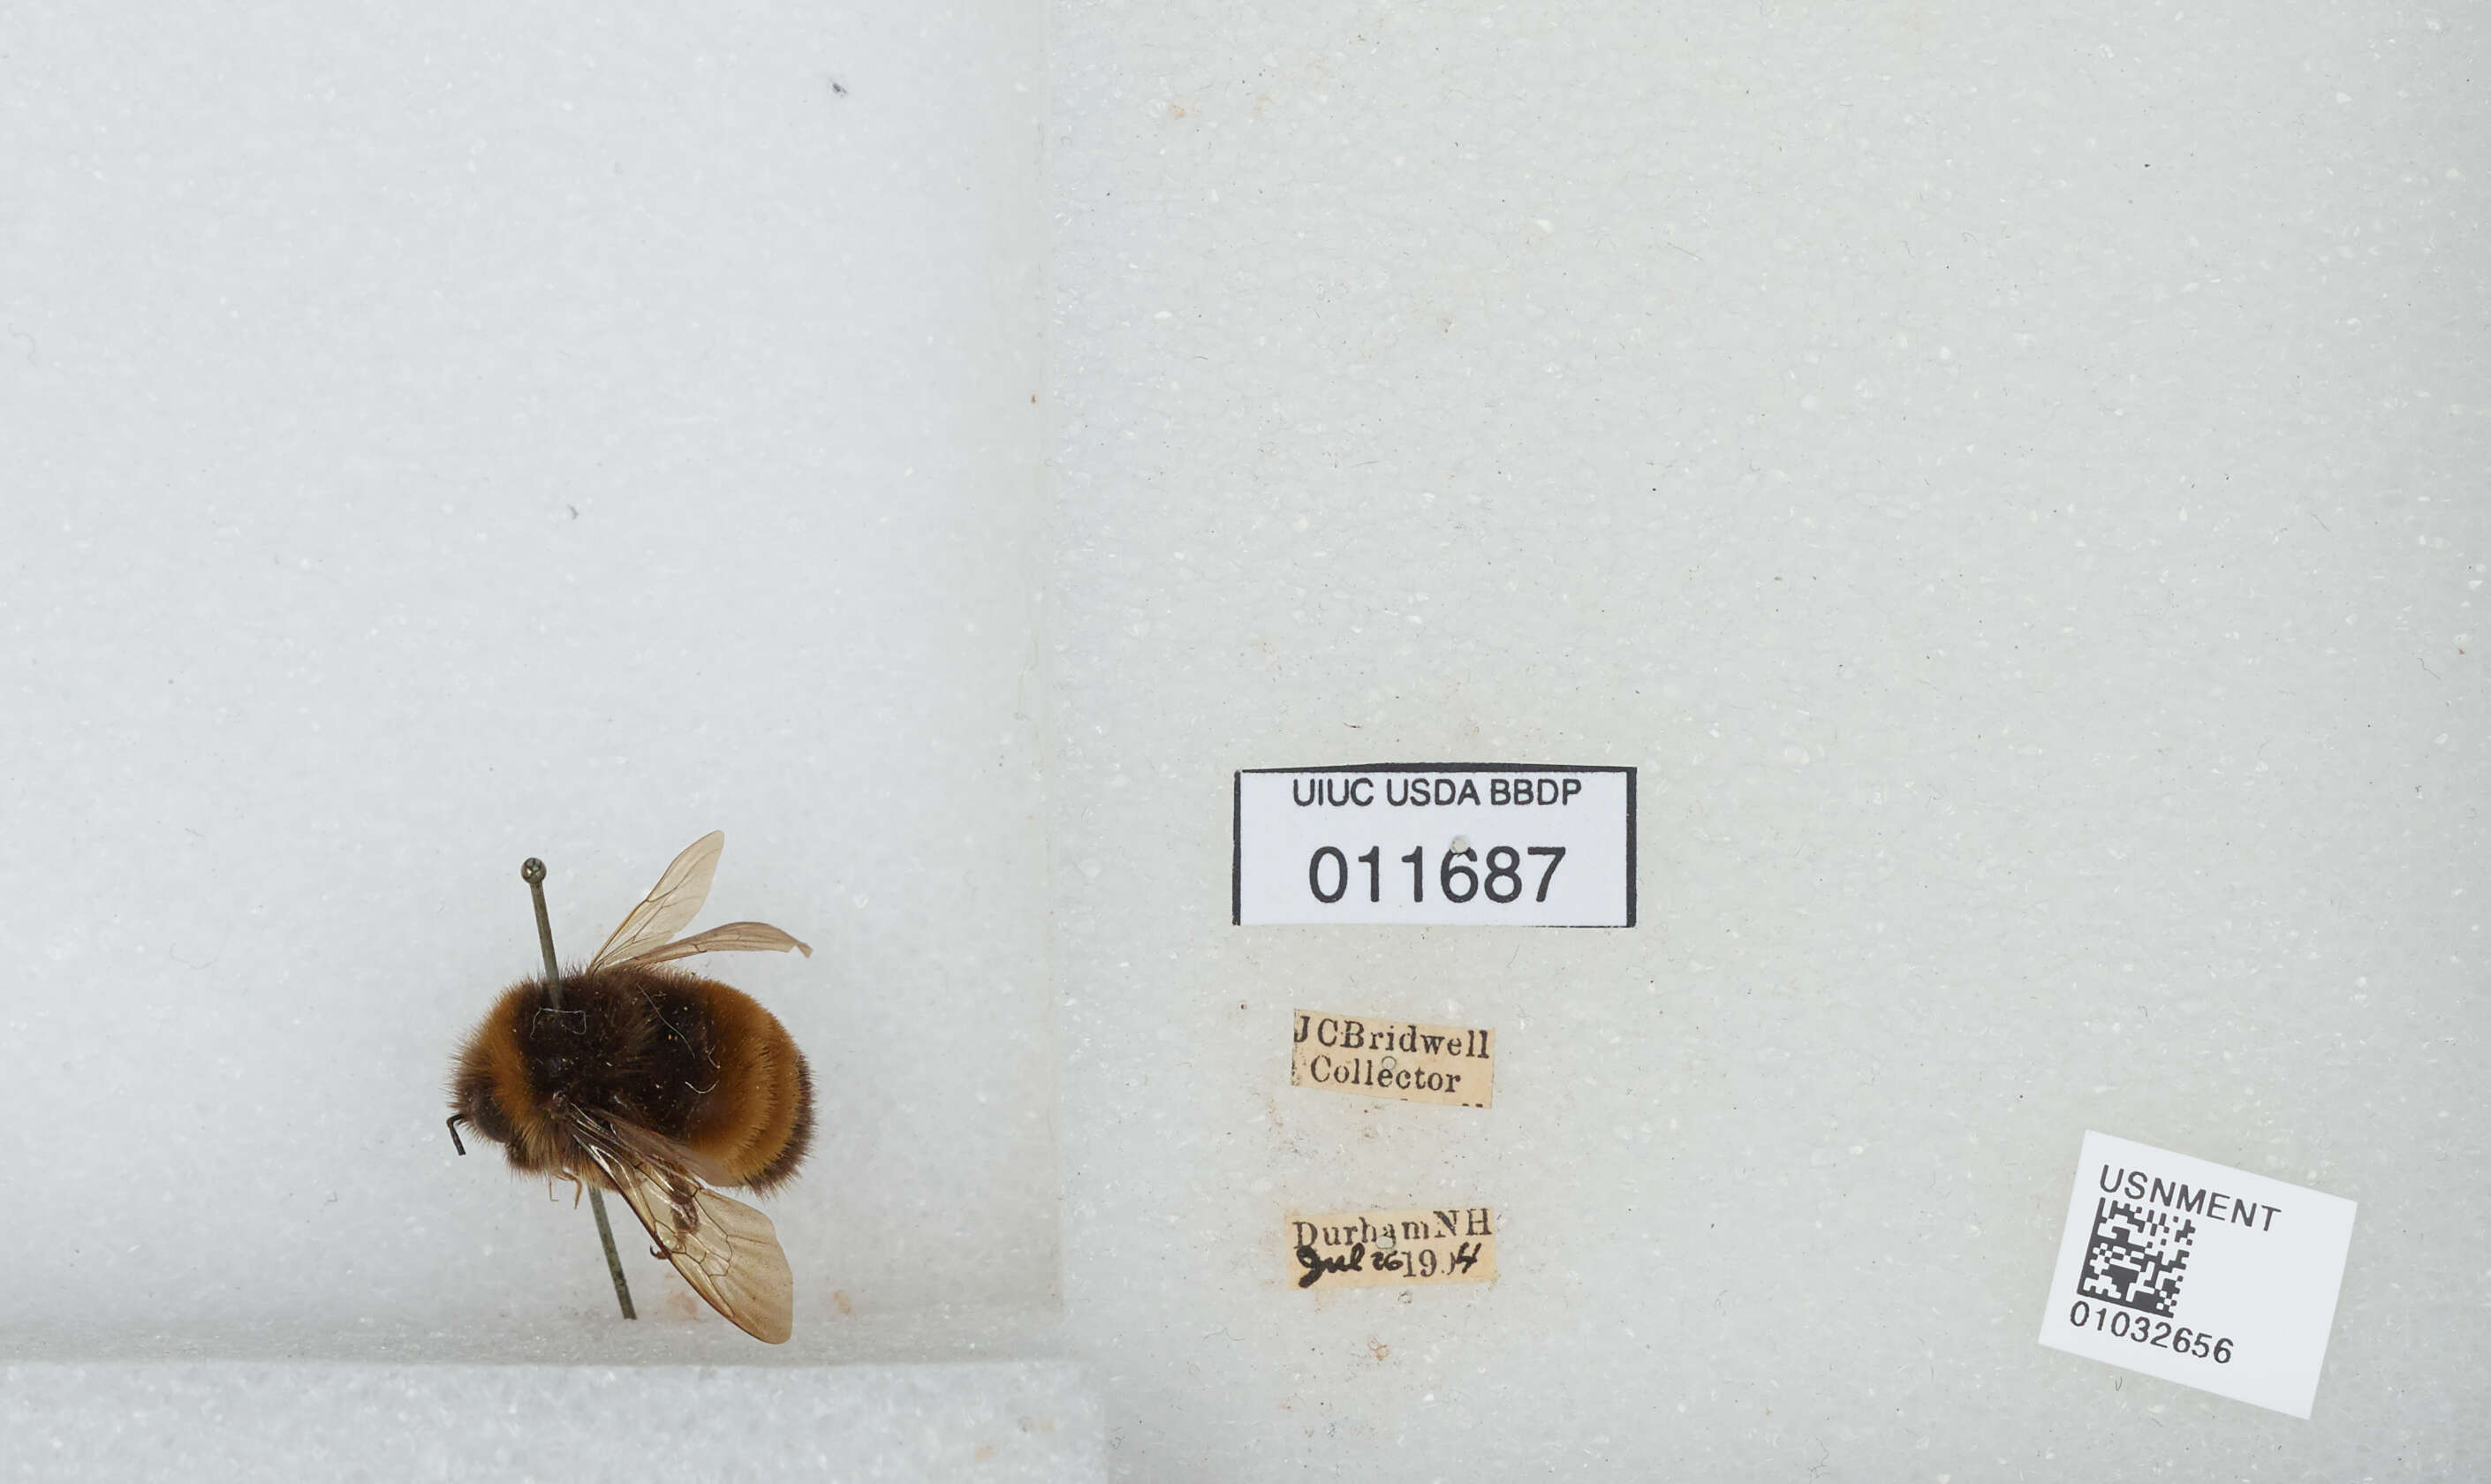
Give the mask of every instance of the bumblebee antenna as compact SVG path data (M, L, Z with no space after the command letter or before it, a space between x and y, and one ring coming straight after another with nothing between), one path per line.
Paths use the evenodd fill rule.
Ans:
M547 871L542 859L531 857L523 862L520 875L530 888L545 974L549 1005L556 1010L562 1009L561 980L549 922L542 885ZM636 1317L600 1187L589 1186L590 1204L618 1303L625 1319L633 1321Z

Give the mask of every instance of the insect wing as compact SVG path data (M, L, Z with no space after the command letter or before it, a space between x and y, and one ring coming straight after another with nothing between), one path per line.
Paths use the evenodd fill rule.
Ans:
M661 1181L626 1177L621 1192L687 1282L722 1316L764 1343L782 1344L792 1335L793 1276L770 1218L757 1209L690 1181Z
M687 1173L698 1180L718 1185L734 1183L733 1177L724 1164L682 1143L626 1120L617 1120L603 1128L623 1149L621 1152L660 1170ZM594 1146L594 1141L584 1137L581 1143Z
M792 949L810 957L810 946L775 926L759 922L746 921L720 925L685 939L656 945L612 961L612 965L653 965L706 952L726 951L786 951Z
M669 865L650 893L623 919L590 964L592 970L609 968L644 952L663 946L696 916L707 899L724 841L723 831L712 831L682 852Z
M784 1343L792 1333L793 1275L768 1217L756 1208L705 1188L687 1172L641 1151L634 1141L583 1140L599 1166L685 1280L723 1317L765 1343Z

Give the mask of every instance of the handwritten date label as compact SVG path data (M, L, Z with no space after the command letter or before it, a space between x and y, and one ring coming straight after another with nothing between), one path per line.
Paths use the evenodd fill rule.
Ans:
M1290 1078L1292 1085L1419 1102L1485 1108L1491 1105L1494 1033L1488 1030L1401 1022L1380 1017L1340 1015L1302 1009L1295 1011Z
M1379 764L1360 766L1242 771L1235 775L1232 920L1238 924L1366 924L1630 927L1635 923L1635 773L1632 768L1488 764Z
M1284 1234L1288 1271L1295 1288L1398 1287L1492 1282L1496 1277L1495 1226L1489 1207L1471 1207L1290 1216Z

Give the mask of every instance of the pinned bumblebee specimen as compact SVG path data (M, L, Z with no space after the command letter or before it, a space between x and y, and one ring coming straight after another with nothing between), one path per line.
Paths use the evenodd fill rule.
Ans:
M780 928L745 920L676 940L706 900L725 837L715 831L682 852L584 969L557 972L542 888L543 866L531 858L522 873L533 889L546 975L509 988L468 1037L454 1065L450 1130L460 1154L459 1123L502 1145L513 1170L571 1179L590 1192L623 1313L633 1314L600 1192L621 1194L665 1258L718 1313L765 1343L783 1343L792 1332L792 1274L768 1216L711 1186L773 1190L794 1176L809 1148L813 1120L810 1077L805 1059L781 1024L755 1001L725 984L666 966L692 955L725 950L812 951Z

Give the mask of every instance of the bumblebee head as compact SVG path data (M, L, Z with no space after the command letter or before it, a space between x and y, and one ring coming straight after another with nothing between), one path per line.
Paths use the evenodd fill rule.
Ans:
M504 1146L513 1167L534 1174L576 1169L585 1155L564 1130L557 1115L564 1100L579 1100L580 1084L590 1066L588 1015L576 1009L554 1010L546 1002L543 984L532 981L511 987L468 1036L454 1065L450 1090L454 1141L458 1123L465 1122L477 1133Z

